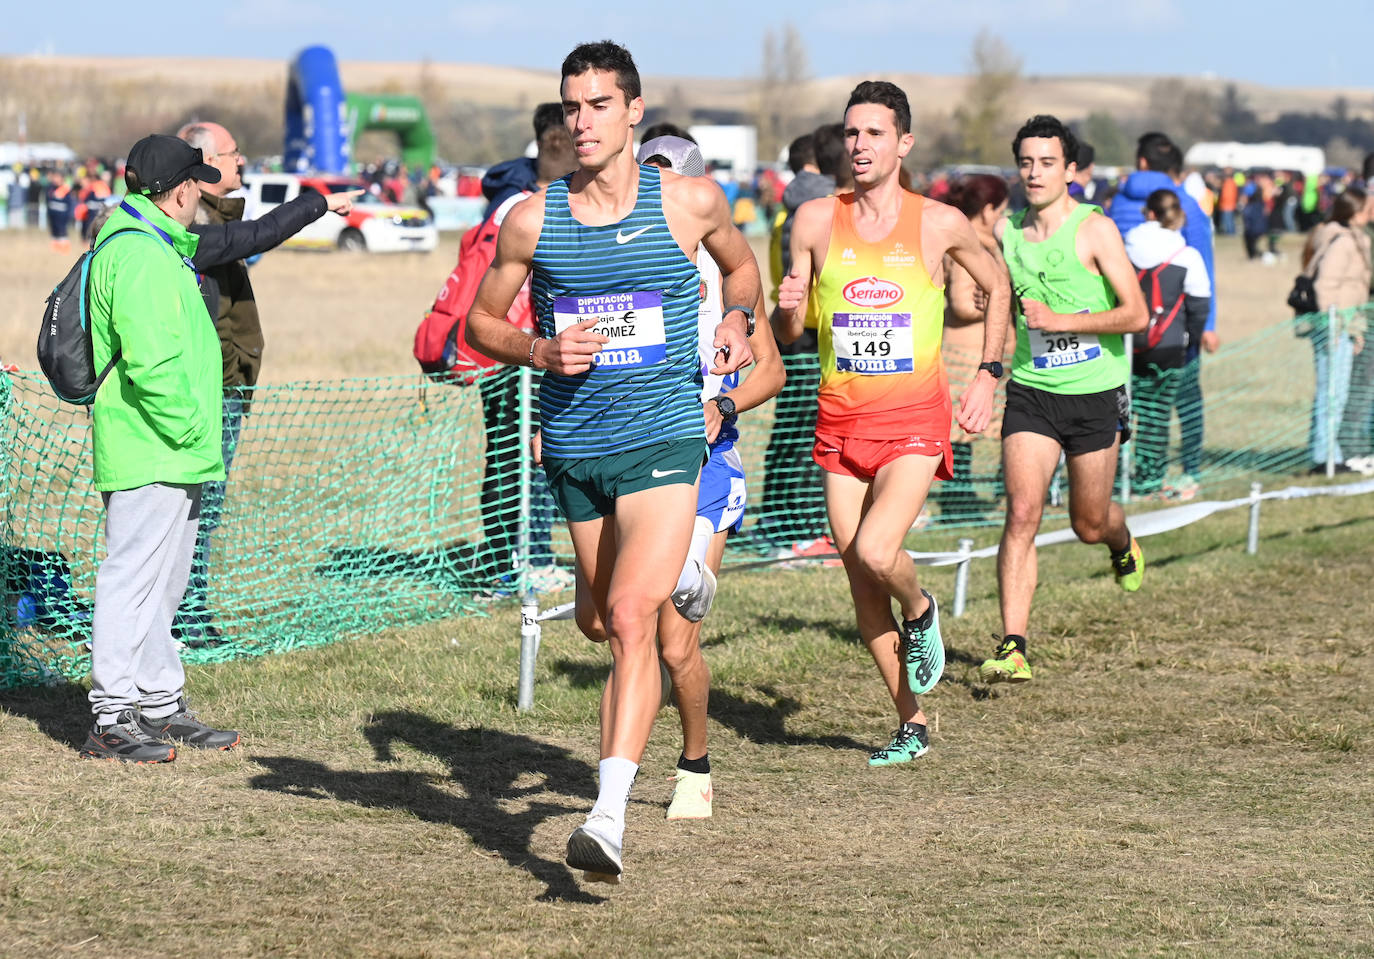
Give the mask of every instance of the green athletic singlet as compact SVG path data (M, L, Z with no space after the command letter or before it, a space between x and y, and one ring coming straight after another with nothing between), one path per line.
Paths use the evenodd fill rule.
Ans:
M1102 213L1098 206L1080 203L1049 239L1032 244L1023 237L1024 210L1012 215L1003 234L1002 247L1011 277L1016 317L1016 346L1011 375L1016 383L1054 393L1074 395L1103 392L1122 386L1131 373L1121 334L1050 333L1028 328L1019 305L1022 297L1041 301L1057 314L1105 312L1117 306L1118 300L1107 278L1089 272L1076 255L1076 235L1087 216Z

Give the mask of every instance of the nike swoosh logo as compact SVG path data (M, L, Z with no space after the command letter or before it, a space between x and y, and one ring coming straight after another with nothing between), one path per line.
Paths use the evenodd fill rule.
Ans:
M713 789L709 787L705 790L701 790L700 794L705 802L709 803L712 802L713 796Z
M617 230L616 241L619 244L624 244L629 242L653 228L652 225L647 226L628 234L624 234L621 230Z
M653 478L663 478L671 475L685 473L685 470L681 469L667 470L665 471L656 468L652 470L651 474Z

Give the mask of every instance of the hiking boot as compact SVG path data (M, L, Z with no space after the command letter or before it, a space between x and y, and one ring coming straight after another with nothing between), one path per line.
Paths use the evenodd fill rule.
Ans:
M867 763L871 766L884 766L908 762L925 754L929 748L927 729L925 725L913 723L904 723L896 732L888 745L871 753Z
M621 842L612 836L615 830L613 817L603 812L592 810L584 824L573 831L568 840L565 861L570 868L584 871L585 881L619 884L623 869L621 857Z
M1014 639L1004 639L993 656L982 663L979 670L981 678L988 683L1003 682L1020 683L1032 680L1032 671L1024 654L1018 647Z
M138 710L128 709L118 714L114 723L107 725L95 724L80 752L82 757L142 764L169 762L175 759L175 749L171 744L162 741L147 732L140 723Z
M203 749L228 750L240 744L240 734L236 731L215 729L202 722L190 708L184 697L178 700L177 711L165 717L153 719L140 715L137 721L139 726L149 735L160 739L180 741L190 746Z
M693 623L700 622L710 610L717 588L717 579L709 568L693 560L698 567L700 575L697 585L693 589L674 592L671 597L672 603L685 620Z
M710 773L696 773L677 768L674 776L670 777L675 783L672 799L666 814L666 819L670 821L689 819L711 819L713 792Z
M909 686L913 694L918 696L927 693L938 683L944 669L945 653L939 627L938 609L932 596L928 592L921 590L930 603L930 626L923 630L918 627L916 620L903 620L899 656L905 668Z
M1112 554L1111 561L1117 582L1123 590L1130 592L1138 591L1142 584L1145 565L1142 551L1136 539L1132 537L1127 551L1121 554Z

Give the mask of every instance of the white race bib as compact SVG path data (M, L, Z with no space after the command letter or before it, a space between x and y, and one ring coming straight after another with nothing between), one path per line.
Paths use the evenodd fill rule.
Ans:
M874 375L909 373L914 371L911 313L865 313L834 313L831 322L832 341L837 371Z
M1052 333L1037 329L1028 329L1033 368L1038 370L1055 369L1087 362L1098 358L1103 354L1097 334L1073 333Z
M608 337L609 341L593 359L593 368L630 369L664 363L667 359L666 338L662 306L662 294L657 292L633 292L588 296L555 297L554 302L554 321L556 335L573 325L595 317L597 322L593 330Z

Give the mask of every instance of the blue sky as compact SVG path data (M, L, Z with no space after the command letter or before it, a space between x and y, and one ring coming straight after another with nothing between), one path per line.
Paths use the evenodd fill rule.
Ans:
M1372 89L1368 50L1374 25L1370 0L1324 0L1312 7L1259 0L1129 0L1125 3L1077 0L801 0L792 3L701 0L671 3L555 3L550 0L400 0L226 0L196 8L167 4L151 30L117 3L79 0L59 4L61 16L43 1L7 4L0 54L219 55L288 59L304 45L331 45L341 60L420 60L486 63L554 70L573 44L608 37L629 46L644 74L729 77L757 75L764 32L793 22L805 41L813 76L898 71L951 74L965 73L971 39L983 26L995 30L1021 58L1027 74L1207 74L1278 86L1342 86Z

